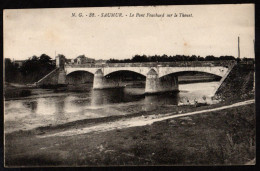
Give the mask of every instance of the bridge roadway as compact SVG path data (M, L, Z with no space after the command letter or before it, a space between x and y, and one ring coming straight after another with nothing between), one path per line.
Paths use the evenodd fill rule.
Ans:
M200 72L207 73L215 75L222 77L226 77L228 74L230 66L235 62L233 61L188 61L186 62L165 62L143 63L118 63L96 64L85 64L81 65L75 64L65 64L63 76L60 77L61 82L66 82L66 76L74 72L79 71L84 71L94 74L93 89L100 89L111 88L122 87L123 85L120 78L110 78L109 74L121 71L131 71L142 75L146 77L146 82L145 93L155 93L167 91L178 91L178 78L177 73L186 72Z

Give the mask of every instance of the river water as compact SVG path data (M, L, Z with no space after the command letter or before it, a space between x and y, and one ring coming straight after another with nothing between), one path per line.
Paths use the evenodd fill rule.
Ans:
M95 90L92 90L91 85L83 85L84 88L76 91L72 88L69 90L61 92L55 92L54 90L40 89L33 89L31 96L14 100L6 100L4 105L5 109L4 120L4 124L5 132L11 132L19 130L29 130L37 127L55 125L85 119L105 117L119 115L127 115L144 111L147 112L157 110L162 106L173 107L179 105L183 105L192 104L196 101L200 102L217 103L211 99L214 90L218 83L219 82L206 82L202 83L180 84L179 87L180 92L169 93L158 95L144 95L144 88L133 88L129 87L121 89Z

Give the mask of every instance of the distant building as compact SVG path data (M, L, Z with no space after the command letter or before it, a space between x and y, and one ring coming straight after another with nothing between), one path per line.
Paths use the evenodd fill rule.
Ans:
M95 59L91 58L87 58L87 63L95 63Z
M66 63L69 64L73 64L74 63L74 59L66 59Z
M91 58L85 57L85 55L82 55L78 56L75 60L74 58L74 63L78 64L82 64L93 63L95 62L95 59Z

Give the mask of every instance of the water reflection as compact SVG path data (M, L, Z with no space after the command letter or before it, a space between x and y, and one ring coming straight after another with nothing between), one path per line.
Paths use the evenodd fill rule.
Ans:
M66 119L65 114L65 109L64 111L65 107L65 98L67 97L61 97L57 103L56 102L55 109L56 107L55 114L55 120L57 121L61 121Z
M158 95L144 95L144 88L136 88L130 87L118 89L97 90L87 89L85 88L91 86L84 86L83 90L80 89L58 93L53 92L53 93L48 92L48 97L44 96L44 93L39 93L39 95L33 98L27 99L5 101L5 124L9 121L16 122L13 127L8 127L8 129L17 129L26 126L26 122L35 126L52 124L68 122L81 119L94 118L116 115L122 115L141 112L144 111L149 111L156 110L163 106L168 106L173 107L177 105L194 103L194 101L211 103L211 94L218 82L210 82L212 83L179 84L180 92L176 93L170 93Z
M59 101L55 98L47 97L49 98L38 98L37 101L37 106L36 113L39 115L51 115L55 114L56 110L56 106L57 106Z
M177 92L174 92L166 94L153 95L149 95L145 96L143 109L146 111L154 110L158 108L160 106L165 106L172 105L170 106L178 105L179 93Z
M37 105L38 105L37 101L26 101L22 102L22 105L26 108L30 109L32 113L34 113L35 114L37 109Z
M91 97L91 106L97 106L105 104L121 103L125 103L130 102L141 100L144 96L143 94L137 94L132 91L132 94L127 93L127 89L121 88L117 88L119 89L115 89L97 90L93 90L90 95Z

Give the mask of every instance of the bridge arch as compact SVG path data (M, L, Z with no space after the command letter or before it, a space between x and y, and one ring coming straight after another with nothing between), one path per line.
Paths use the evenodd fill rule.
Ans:
M167 75L168 75L176 73L189 72L197 72L210 74L215 75L221 77L223 77L226 73L228 69L229 68L223 67L173 67L175 68L167 67L162 67L161 69L160 67L159 78L166 76Z
M74 72L81 71L82 72L83 71L88 72L94 75L94 73L99 69L97 68L65 68L66 75L70 75L69 74Z
M146 78L146 76L134 71L124 70L117 70L119 71L112 72L108 74L105 76L103 77L108 81L117 80L117 82L123 86L139 84L142 85L144 85Z
M139 72L138 72L131 70L116 70L118 71L114 71L109 73L103 76L108 77L112 75L117 74L123 73L121 74L124 75L124 73L128 74L132 73L133 74L139 75L143 77L146 77L146 75L142 74Z
M68 73L66 73L66 76L69 76L76 73L86 73L94 75L94 73L84 70L74 70L76 71L72 71Z
M158 78L161 78L172 75L173 76L182 76L187 74L188 73L192 73L205 74L209 76L214 76L221 79L222 77L222 76L212 73L200 71L194 71L190 70L192 71L185 71L173 72L166 75L161 76Z
M66 82L67 84L76 85L80 84L93 83L94 76L93 73L83 70L79 70L71 72L67 75L66 76Z
M129 71L134 72L140 74L144 76L146 76L146 75L150 69L149 67L111 67L107 68L104 68L104 76L106 76L114 72L123 71Z

